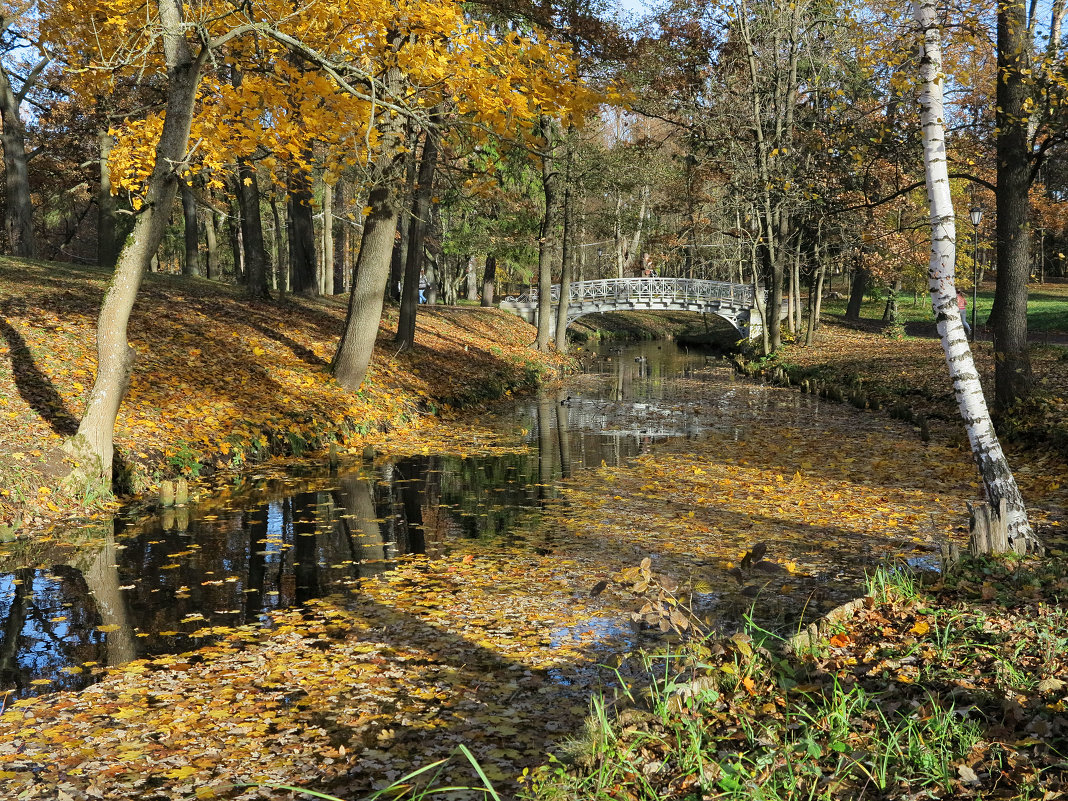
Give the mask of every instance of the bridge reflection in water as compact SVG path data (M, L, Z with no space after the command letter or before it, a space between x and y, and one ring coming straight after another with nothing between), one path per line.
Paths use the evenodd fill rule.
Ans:
M627 310L675 310L714 314L726 320L745 337L754 338L761 335L760 319L756 309L756 293L753 285L696 279L649 277L642 277L573 282L568 286L567 317L568 324L588 314ZM520 296L504 298L499 307L535 324L538 319L538 291L534 289ZM560 285L552 285L551 300L554 309L560 305Z

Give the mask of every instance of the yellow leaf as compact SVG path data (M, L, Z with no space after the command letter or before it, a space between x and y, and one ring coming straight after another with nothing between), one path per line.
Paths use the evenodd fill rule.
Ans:
M182 767L167 771L163 775L169 778L177 779L181 780L189 777L197 772L197 768L187 765Z
M930 628L929 624L925 620L920 620L911 628L911 633L922 636L928 632Z

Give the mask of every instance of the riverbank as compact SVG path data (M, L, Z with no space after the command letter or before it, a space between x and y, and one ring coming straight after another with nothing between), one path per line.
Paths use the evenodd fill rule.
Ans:
M567 360L529 349L533 328L510 314L476 307L420 307L416 350L398 355L392 341L399 311L386 307L368 377L358 394L341 389L329 375L329 362L340 335L345 313L345 297L307 298L288 295L274 302L249 302L240 288L187 277L148 275L141 291L128 330L137 358L132 384L118 416L115 437L119 486L128 495L150 494L162 479L181 476L195 481L275 456L308 454L336 442L341 448L359 448L367 435L416 429L435 415L530 389L562 372ZM95 368L95 324L108 273L91 268L0 258L0 331L3 335L0 379L0 535L31 531L64 516L108 511L114 504L101 499L71 497L62 491L59 480L67 472L59 446L74 431L92 385Z
M922 421L938 424L960 437L959 413L946 368L943 352L932 323L909 322L906 328L912 335L889 335L884 324L872 319L849 321L842 316L824 314L814 347L791 342L771 357L751 364L751 370L779 381L786 377L793 386L816 382L826 388L835 387L843 400L883 410L920 427ZM1026 448L1068 454L1068 332L1051 327L1068 324L1068 285L1047 286L1046 293L1062 299L1063 309L1056 315L1047 310L1048 300L1038 304L1034 317L1043 326L1031 344L1031 359L1036 388L1033 400L1006 415L997 424L1002 439ZM994 357L992 342L982 337L971 346L989 404L993 397ZM872 316L877 310L870 304L865 313Z
M584 732L547 765L527 776L528 798L540 801L635 799L642 801L763 798L783 801L877 799L1055 799L1068 791L1068 768L1063 757L1068 738L1068 644L1066 612L1056 601L1068 587L1066 562L1061 560L967 560L925 583L910 573L886 568L873 575L858 611L834 624L818 642L788 650L761 630L674 645L668 655L637 657L646 679L596 705Z

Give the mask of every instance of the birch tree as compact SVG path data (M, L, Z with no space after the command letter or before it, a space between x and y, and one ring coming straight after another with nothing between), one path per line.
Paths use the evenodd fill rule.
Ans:
M926 183L932 235L931 255L928 271L928 282L938 330L957 401L984 487L995 509L1005 500L1009 543L1018 554L1042 549L1030 526L1024 502L995 432L957 305L955 282L956 237L954 212L949 181L944 123L943 87L946 77L942 68L941 34L934 0L914 0L913 12L920 31L919 98Z

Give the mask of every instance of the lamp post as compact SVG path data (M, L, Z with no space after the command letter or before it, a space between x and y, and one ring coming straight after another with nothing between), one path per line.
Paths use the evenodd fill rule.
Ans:
M969 212L970 220L973 226L973 293L972 306L971 339L975 341L976 327L977 290L978 284L978 228L981 222L983 211L979 206L973 205Z

